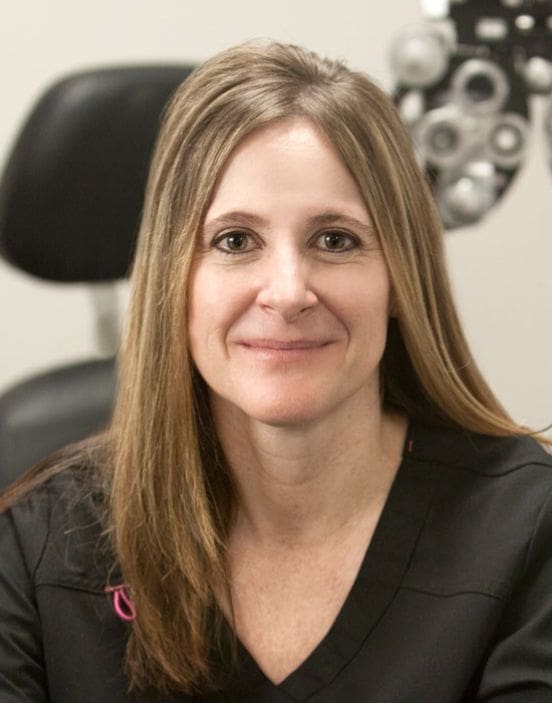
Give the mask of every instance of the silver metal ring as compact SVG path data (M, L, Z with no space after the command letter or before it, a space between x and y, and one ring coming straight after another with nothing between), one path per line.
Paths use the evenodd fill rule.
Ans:
M427 112L417 125L414 134L417 148L424 161L438 168L449 169L459 166L466 158L470 145L469 132L465 121L456 109L447 106Z
M509 82L506 74L496 63L481 59L468 59L454 73L451 80L452 94L454 101L465 111L481 115L499 112L506 102L510 89Z

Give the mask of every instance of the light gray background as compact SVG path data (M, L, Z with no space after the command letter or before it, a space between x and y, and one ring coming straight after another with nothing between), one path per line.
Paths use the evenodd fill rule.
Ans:
M4 11L0 28L0 61L2 76L0 123L0 163L4 158L22 120L43 88L66 72L101 65L153 61L198 61L227 46L256 37L268 37L302 44L329 56L346 58L350 65L365 70L387 89L393 86L387 56L391 39L405 28L423 20L418 0L401 0L324 2L320 0L262 2L258 0L156 0L95 0L94 4L68 0L23 0ZM529 157L512 191L481 225L447 234L447 250L460 313L472 348L492 387L511 413L519 420L537 427L552 423L552 373L551 362L552 278L550 265L552 252L552 174L547 147L541 133L543 101L534 105L535 123ZM53 366L98 354L86 288L78 285L58 285L36 281L0 262L0 391L31 374ZM121 285L120 294L124 300L127 285Z

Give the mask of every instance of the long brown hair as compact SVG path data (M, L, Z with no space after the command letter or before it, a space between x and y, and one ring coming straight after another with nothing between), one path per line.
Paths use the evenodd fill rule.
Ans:
M214 592L228 587L225 548L235 506L235 493L213 427L202 379L195 373L187 346L187 308L188 278L204 216L223 168L235 147L252 131L277 120L300 115L312 121L331 139L356 181L375 225L389 269L394 301L394 313L381 366L383 402L415 418L492 435L511 435L527 433L510 419L481 376L468 349L452 299L444 261L442 229L430 192L418 167L409 138L390 99L363 74L294 46L275 44L245 44L219 54L199 67L180 88L167 111L151 168L134 270L130 311L119 363L119 392L112 425L106 439L110 459L104 462L106 489L111 498L109 520L115 552L138 611L127 646L127 669L132 686L203 693L222 684L216 672L230 631L218 607Z

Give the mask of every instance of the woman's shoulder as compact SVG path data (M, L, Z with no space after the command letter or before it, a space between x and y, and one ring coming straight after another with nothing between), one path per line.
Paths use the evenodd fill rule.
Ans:
M0 496L0 513L5 513L13 517L47 521L54 515L58 516L62 514L68 518L75 512L89 511L93 505L99 506L104 502L102 486L102 472L101 467L86 443L81 443L64 448L41 461L21 477Z
M432 496L417 550L418 559L410 577L417 587L432 588L444 593L475 591L502 598L523 580L530 561L550 556L552 541L552 457L531 437L492 437L461 430L418 426L412 434L409 466L418 482L429 484Z
M464 429L423 425L419 423L411 426L407 443L408 455L417 461L435 464L454 472L470 474L474 477L498 478L510 475L514 477L519 476L527 480L527 471L532 471L534 475L552 486L552 456L536 440L529 436L491 436L477 433Z
M480 547L487 543L490 553L504 545L518 545L522 551L530 543L540 522L548 514L552 515L552 456L530 436L516 436L498 437L479 434L463 429L432 427L418 425L412 428L407 445L409 464L416 475L430 482L434 496L432 517L443 533L472 535L475 543L479 540Z
M103 588L106 579L105 573L112 561L106 527L106 503L105 492L102 487L102 471L87 449L82 446L65 450L29 476L29 486L25 487L24 478L20 494L0 516L1 529L12 536L11 543L5 547L24 560L36 586L46 583L81 588L94 591Z

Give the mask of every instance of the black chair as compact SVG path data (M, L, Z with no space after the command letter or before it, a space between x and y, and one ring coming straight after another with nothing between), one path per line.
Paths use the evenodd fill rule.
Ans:
M43 95L28 118L12 150L0 182L0 254L13 265L39 278L60 282L86 282L106 312L106 287L125 277L131 263L140 216L149 161L163 110L171 94L190 72L192 66L137 66L124 68L107 68L74 74L58 82ZM115 387L114 359L110 357L83 361L44 372L9 389L0 396L0 491L31 465L50 452L102 428L109 418ZM99 329L113 336L108 314Z

